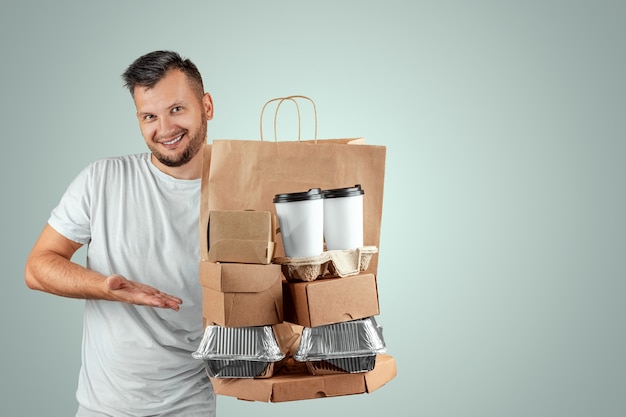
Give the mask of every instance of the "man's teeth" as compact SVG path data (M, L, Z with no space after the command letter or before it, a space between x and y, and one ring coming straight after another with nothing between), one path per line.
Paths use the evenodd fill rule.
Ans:
M182 135L180 136L179 136L170 141L166 142L163 142L163 144L168 145L174 144L182 139Z

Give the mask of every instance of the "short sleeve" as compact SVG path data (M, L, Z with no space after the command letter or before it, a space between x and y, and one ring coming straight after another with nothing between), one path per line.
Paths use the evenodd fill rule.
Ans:
M91 240L91 229L90 225L91 209L91 196L92 192L91 187L94 165L92 164L86 168L72 181L62 197L59 203L52 211L48 221L48 224L65 237L80 244L88 244Z

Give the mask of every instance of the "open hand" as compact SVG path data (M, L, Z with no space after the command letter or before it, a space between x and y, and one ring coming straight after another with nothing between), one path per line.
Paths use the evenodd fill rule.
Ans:
M118 301L141 305L164 308L169 308L178 311L183 301L179 298L165 293L148 285L126 279L124 276L117 274L106 277L106 282L108 289Z

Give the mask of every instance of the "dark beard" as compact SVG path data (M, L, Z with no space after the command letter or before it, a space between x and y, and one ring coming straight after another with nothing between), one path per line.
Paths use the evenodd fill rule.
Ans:
M207 121L203 117L202 126L196 135L190 137L189 143L187 147L180 156L174 159L164 155L152 148L152 153L159 162L169 167L179 167L186 164L198 153L202 146L206 142L207 132ZM189 132L185 133L189 135Z

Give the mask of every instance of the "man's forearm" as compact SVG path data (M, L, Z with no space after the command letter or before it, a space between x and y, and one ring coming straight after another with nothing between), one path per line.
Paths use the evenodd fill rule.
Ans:
M25 272L26 283L29 288L42 291L61 296L75 298L107 298L106 276L86 268L54 252L32 254L27 261Z
M26 263L25 272L26 283L29 288L67 297L87 299L99 299L178 310L183 301L177 297L163 292L146 284L132 280L118 274L107 276L91 270L71 261L72 257L82 245L62 236L50 226L46 224Z

